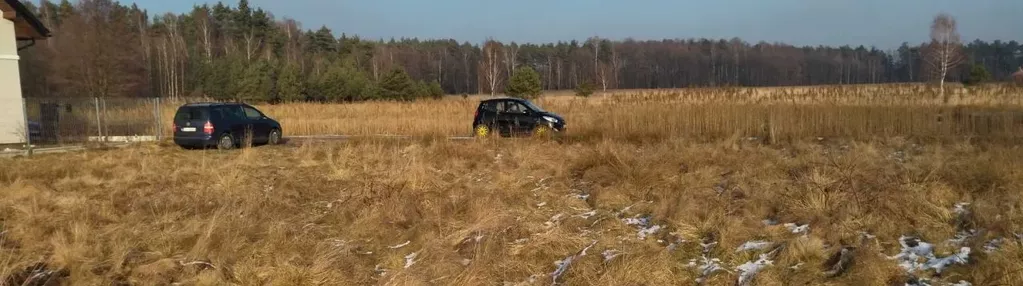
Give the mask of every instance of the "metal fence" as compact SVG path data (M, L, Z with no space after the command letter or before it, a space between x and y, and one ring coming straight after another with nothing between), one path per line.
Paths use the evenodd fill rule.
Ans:
M24 108L28 145L42 146L76 144L95 142L116 142L159 141L163 130L163 117L160 98L24 98Z

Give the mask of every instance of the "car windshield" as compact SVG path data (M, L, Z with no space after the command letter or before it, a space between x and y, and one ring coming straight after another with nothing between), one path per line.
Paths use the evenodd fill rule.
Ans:
M538 112L546 112L545 110L536 105L529 101L523 100L522 102L526 105L531 109Z

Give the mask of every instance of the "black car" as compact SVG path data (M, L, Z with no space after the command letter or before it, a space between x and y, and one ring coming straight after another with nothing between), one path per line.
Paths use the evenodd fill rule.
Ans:
M565 120L559 115L546 111L527 100L516 98L499 98L481 101L475 113L473 124L473 135L479 137L486 137L496 132L502 136L529 135L547 135L553 132L565 132Z
M282 136L282 130L280 124L275 120L268 117L252 106L240 103L191 103L179 107L173 119L174 141L178 146L202 148L214 146L220 149L230 149L240 146L244 142L250 142L254 144L280 144Z

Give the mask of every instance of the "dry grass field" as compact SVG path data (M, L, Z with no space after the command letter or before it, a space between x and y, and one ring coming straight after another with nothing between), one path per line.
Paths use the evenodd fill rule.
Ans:
M54 279L77 285L146 285L180 283L186 285L544 285L556 280L569 285L687 285L702 277L711 285L733 285L742 274L736 267L763 257L772 262L753 277L756 285L900 285L908 279L897 258L900 236L913 236L932 244L935 258L948 257L966 246L972 250L962 263L948 263L939 279L931 267L914 271L915 276L941 281L968 281L976 285L1013 285L1023 282L1021 236L1023 224L1023 149L965 144L919 145L895 139L876 143L835 142L797 143L778 148L744 140L698 143L671 140L637 143L609 140L577 142L526 140L463 141L433 140L361 140L247 149L238 151L186 151L168 146L147 145L128 149L10 159L0 161L2 237L0 267L8 285L43 285L39 280ZM703 275L704 257L722 269ZM736 251L745 242L758 242L749 251ZM556 261L572 260L560 273ZM834 256L845 248L848 257Z
M542 107L565 116L573 136L637 140L685 137L690 140L721 140L736 135L787 140L812 139L818 137L837 137L869 139L903 136L926 140L939 138L958 139L973 137L1014 137L1022 132L1023 89L1000 85L949 89L950 101L945 104L933 87L917 84L879 85L762 88L699 88L664 90L629 90L613 91L588 98L574 97L571 92L557 91L547 93L536 101ZM443 100L412 102L368 102L345 104L292 103L257 106L262 110L281 121L286 135L318 135L329 134L362 135L395 134L417 136L466 136L471 134L471 120L478 101L490 96L452 96ZM163 104L163 118L171 118L180 101Z
M542 107L566 116L569 132L561 140L511 139L451 141L443 137L467 135L477 96L411 103L379 102L344 104L298 103L258 106L282 122L286 134L413 135L414 139L360 139L330 142L300 141L233 151L187 151L162 143L117 149L0 160L0 285L545 285L686 285L702 281L709 285L903 285L921 279L933 285L1023 285L1023 150L1016 146L1023 129L1018 90L994 87L984 90L957 89L949 104L921 86L867 86L772 89L695 89L664 91L623 91L584 99L551 93L537 101ZM168 119L174 109L167 103L162 111ZM905 98L879 100L878 93Z

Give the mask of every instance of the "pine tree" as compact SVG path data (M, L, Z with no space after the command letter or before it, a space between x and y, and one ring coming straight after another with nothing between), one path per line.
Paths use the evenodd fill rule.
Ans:
M535 72L530 66L523 66L525 67L518 68L511 77L506 93L510 96L524 98L534 98L540 95L542 91L542 85L539 74Z
M594 85L587 81L580 84L574 89L576 96L584 97L588 97L592 95L594 92Z
M236 98L249 102L264 102L271 99L270 92L272 87L271 74L271 66L265 61L260 60L250 64L245 68L243 77L239 78L239 89Z
M443 98L445 92L444 90L438 81L433 81L428 85L427 90L427 96L428 96L435 99L439 99Z
M987 70L982 64L977 63L972 66L970 70L968 77L963 83L967 85L974 85L990 81L991 75Z
M280 99L287 102L292 101L299 101L305 99L305 83L302 78L301 72L297 66L293 64L284 64L279 71L279 77L277 83Z
M416 84L403 69L397 68L392 70L382 78L379 85L381 93L381 97L384 99L403 100L413 100L417 93L417 88Z

